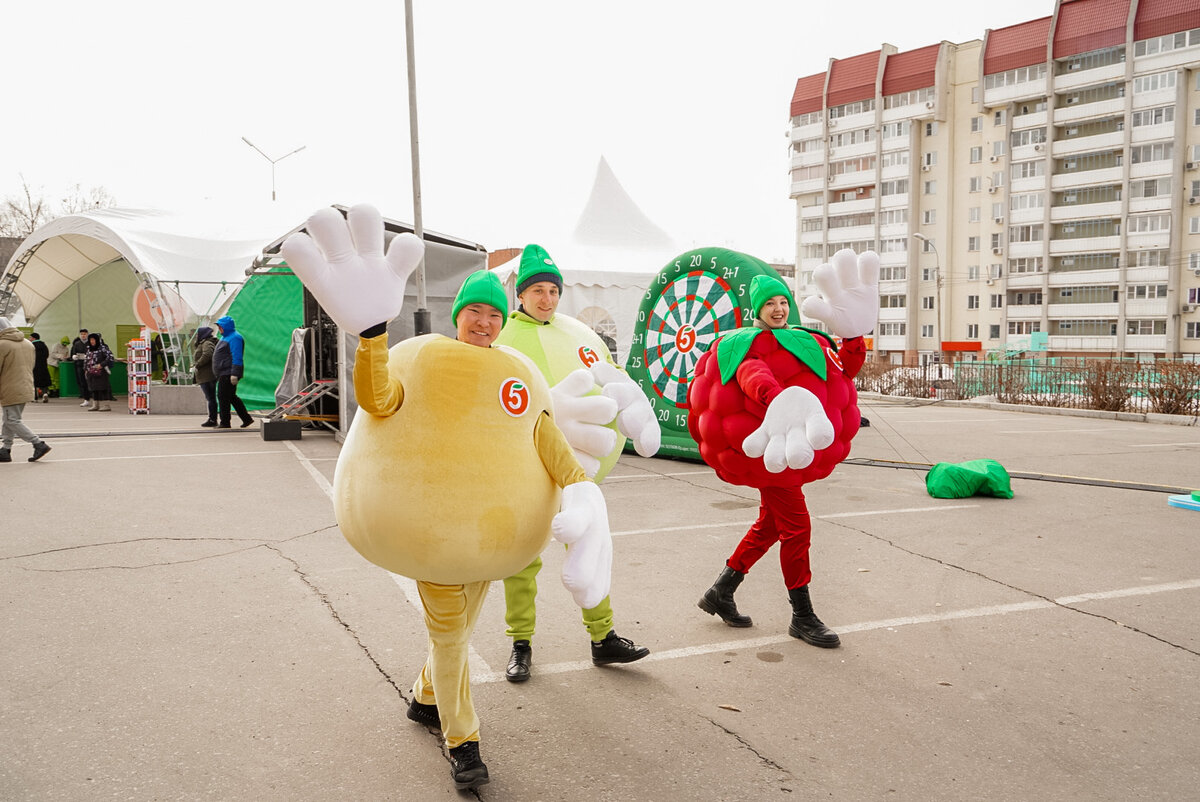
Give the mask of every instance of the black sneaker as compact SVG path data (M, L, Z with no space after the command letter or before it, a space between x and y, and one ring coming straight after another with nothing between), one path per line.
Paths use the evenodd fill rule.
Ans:
M30 462L36 462L52 449L45 441L41 441L34 444L34 448L33 455L27 459Z
M255 421L252 417L248 419L244 419L241 424L240 428L247 428L253 425Z
M620 637L613 630L600 642L592 642L591 647L592 661L596 666L617 663L630 663L642 659L650 653L648 648L638 646L628 639Z
M11 452L9 448L0 448L0 463L8 462L12 462L11 456Z
M407 714L407 718L420 724L438 729L440 729L440 721L438 709L436 705L428 705L417 702L415 699L409 703Z
M201 427L210 428L217 426L217 421L213 420L208 420L201 424L200 425Z
M527 640L516 640L513 644L512 653L506 671L506 679L514 683L527 681L531 675L531 643Z
M459 746L449 750L451 766L451 775L457 789L462 790L471 789L486 784L490 781L487 768L480 758L479 751L479 745L477 741L466 741Z

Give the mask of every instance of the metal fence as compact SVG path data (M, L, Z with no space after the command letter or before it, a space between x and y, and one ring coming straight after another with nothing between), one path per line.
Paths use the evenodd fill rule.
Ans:
M900 367L875 363L866 364L855 381L859 390L899 396L950 399L992 398L1003 403L1130 412L1200 415L1200 363L1159 360L1153 363L1119 360L1077 359L1057 359L1043 361L973 362L915 367Z

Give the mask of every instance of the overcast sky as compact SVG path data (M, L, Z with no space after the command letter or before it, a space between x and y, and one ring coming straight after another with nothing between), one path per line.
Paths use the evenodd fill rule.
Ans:
M796 78L825 70L830 56L844 58L894 43L902 52L941 41L965 42L996 28L1052 14L1053 0L965 3L676 0L602 3L482 0L414 0L424 226L497 248L561 241L575 226L601 155L646 214L684 247L725 245L771 261L794 259L794 206L788 198L788 107ZM330 203L374 202L389 217L411 221L412 205L403 1L216 0L187 4L127 0L8 3L2 24L6 111L0 131L0 198L20 193L21 178L52 199L76 185L105 187L123 207L182 208L199 199L233 203L270 199L271 165L241 140L246 137L275 159L302 145L306 148L275 165L279 201L306 211Z

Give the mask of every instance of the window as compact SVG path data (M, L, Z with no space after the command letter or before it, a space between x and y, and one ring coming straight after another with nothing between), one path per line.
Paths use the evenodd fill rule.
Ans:
M989 326L989 339L996 340L1000 338L1000 327L997 323Z
M970 340L979 339L979 324L968 324L966 337Z
M922 242L922 252L926 253L935 252L936 250L936 245L935 241L929 238L925 238Z
M1010 173L1013 180L1041 176L1045 175L1045 162L1039 159L1030 161L1020 162L1015 162L1010 165Z
M930 310L934 309L934 296L922 296L922 310Z
M841 117L872 111L875 109L875 102L874 98L863 100L850 103L828 109L828 114L830 119L835 119Z
M971 117L970 128L971 133L977 133L982 131L982 118L978 116Z
M907 179L897 179L899 180L885 181L881 182L880 187L880 192L881 196L886 196L900 194L907 194L909 190L909 183Z
M1141 56L1157 54L1183 48L1188 46L1189 32L1179 32L1135 42L1134 47L1135 56ZM1195 29L1191 33L1191 40L1190 44L1195 45L1200 43L1200 35Z
M990 309L998 309L1003 308L1003 304L1004 296L999 294L990 294Z
M880 266L880 281L897 281L906 279L906 266L901 265L897 266Z
M926 282L933 281L937 278L936 274L937 272L935 268L922 268L922 281Z
M970 163L977 163L982 161L982 146L976 146L971 148L970 149ZM1199 108L1197 112L1200 112Z
M1166 320L1151 320L1147 319L1139 320L1131 320L1126 320L1126 334L1131 335L1165 335L1166 331Z
M1010 226L1009 231L1009 237L1011 242L1038 242L1044 240L1044 228L1042 224L1029 224L1031 225Z
M1033 290L1029 291L1018 291L1009 294L1009 306L1043 305L1043 293L1040 291Z
M1160 231L1170 231L1171 213L1154 214L1132 216L1128 217L1128 233L1144 233Z
M882 322L878 324L878 332L880 336L904 336L906 333L906 324L902 322Z
M1167 284L1152 284L1148 285L1127 285L1127 298L1132 299L1149 299L1166 298L1167 290Z
M1004 172L1000 171L992 173L991 182L992 187L998 188L1004 186Z
M1008 326L1008 333L1011 335L1017 335L1030 334L1040 331L1040 322L1028 321L1009 321Z
M1003 140L995 140L992 144L992 155L995 157L1003 156L1005 153L1005 144Z
M981 191L982 183L982 178L977 176L969 177L969 192L976 193Z
M980 89L977 85L971 87L971 103L978 103L980 99Z
M980 236L969 236L968 239L968 251L973 252L978 252L980 248Z
M925 122L924 132L926 137L933 136L937 134L938 127L937 121Z
M1023 193L1010 195L1009 200L1009 206L1010 210L1015 211L1026 209L1032 209L1043 208L1045 204L1045 193L1035 192L1033 193Z
M881 133L881 139L887 139L902 136L908 136L910 129L910 122L906 121L898 121L900 122L886 123L882 126Z
M1036 273L1043 272L1043 261L1042 257L1027 257L1025 258L1015 258L1009 260L1009 274Z
M880 308L904 308L906 305L906 295L880 295Z
M896 224L903 224L908 222L908 208L900 208L898 209L891 209L881 210L880 215L880 224L884 226Z
M1005 124L1006 118L1006 112L1003 110L998 110L994 113L993 124L995 126L1000 126Z
M884 168L892 166L903 166L909 164L909 152L906 150L898 150L896 151L888 151L881 154L880 161L880 166Z
M936 194L936 181L930 181L924 182L924 194L928 195L932 195Z
M1001 248L1003 244L1002 234L998 233L993 233L991 236L991 247L993 251Z
M1174 88L1176 84L1176 71L1168 71L1135 77L1133 81L1133 90L1135 94L1151 92L1166 89Z
M1047 128L1043 127L1013 131L1010 136L1010 143L1014 148L1027 145L1043 143L1046 141Z
M922 324L921 327L921 338L934 338L934 326L931 324Z
M932 151L923 153L922 164L925 166L933 166L937 164L937 153Z
M1200 339L1200 322L1186 322L1185 338L1190 339Z
M1131 123L1133 127L1166 123L1174 121L1174 106L1164 106L1155 108L1135 111L1131 114Z
M967 310L974 310L979 309L979 302L980 296L976 295L968 295L967 298Z
M967 275L968 280L978 280L980 276L980 265L971 265L967 267L968 277Z
M936 210L924 210L922 216L922 220L923 224L931 224L935 223L936 217Z
M977 223L981 221L981 208L977 206L968 208L968 222Z
M1173 148L1173 142L1166 141L1131 147L1130 152L1131 164L1168 160L1172 158Z

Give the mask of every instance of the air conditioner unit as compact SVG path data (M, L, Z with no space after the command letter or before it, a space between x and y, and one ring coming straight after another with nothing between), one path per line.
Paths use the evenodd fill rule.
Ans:
M1033 149L1035 152L1039 152L1043 150L1043 144L1039 143L1035 144L1034 143Z
M1185 166L1188 171L1197 169L1197 163L1192 161L1188 161Z
M993 285L995 280L991 278L987 278L985 282L987 286L988 285Z
M1181 305L1181 313L1185 314L1191 312L1194 308L1193 306L1188 304Z
M1193 271L1195 276L1200 277L1200 269L1197 269Z
M923 164L921 168L922 172L929 172L931 169L931 165L927 164Z
M993 155L989 157L989 161L993 163L994 163L998 162L999 158L999 156L997 155Z
M989 194L993 194L997 191L997 187L993 186L989 187L987 191Z
M859 194L865 194L865 190L866 191L864 187L860 187L856 189L856 193Z
M931 100L925 103L925 108L930 110L934 108L935 106L935 102Z
M836 118L830 118L828 121L827 126L829 128L835 128L837 123Z
M997 217L993 219L996 224L1002 224L1005 218L1001 217Z
M1191 205L1195 205L1199 199L1195 196L1193 196L1188 198L1188 204Z
M834 175L828 175L827 178L827 182L833 182L835 177Z

